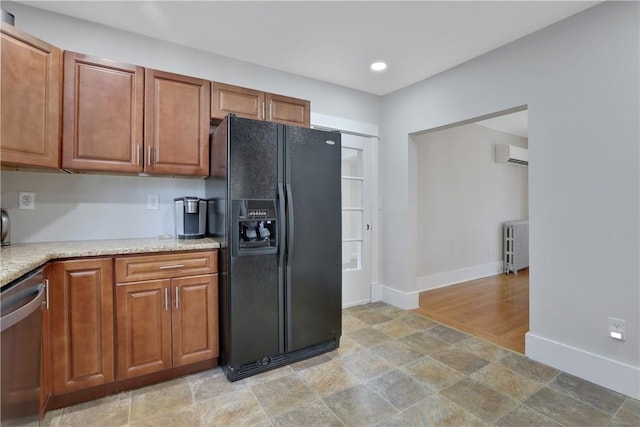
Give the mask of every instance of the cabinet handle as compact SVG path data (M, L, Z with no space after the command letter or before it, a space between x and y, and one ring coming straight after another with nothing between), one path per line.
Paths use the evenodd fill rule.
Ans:
M178 309L179 305L179 291L178 287L175 287L175 308Z
M45 294L45 309L48 310L49 310L50 305L49 292L49 280L47 279L44 280Z
M271 102L269 105L269 120L272 120L273 118L272 110L273 105Z
M136 165L140 165L140 144L137 144L136 153Z
M150 144L148 147L148 165L150 166L152 165L151 156L152 152L152 148Z
M165 311L168 311L168 288L166 288L164 289L165 297Z
M177 264L173 265L168 265L160 266L159 269L163 270L167 269L171 269L182 268L185 266L182 264Z

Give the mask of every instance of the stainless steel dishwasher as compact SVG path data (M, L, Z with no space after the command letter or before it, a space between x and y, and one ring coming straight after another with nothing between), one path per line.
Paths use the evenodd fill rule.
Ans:
M0 320L1 342L0 352L1 378L1 392L0 424L10 426L37 426L39 422L40 376L41 367L42 307L45 291L42 268L4 286L0 292Z

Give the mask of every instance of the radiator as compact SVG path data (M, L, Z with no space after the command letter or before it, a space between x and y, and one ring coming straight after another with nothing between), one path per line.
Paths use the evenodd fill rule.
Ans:
M529 220L519 220L517 221L508 221L503 224L503 235L504 239L503 246L503 272L507 274L512 272L516 274L520 270L529 267Z

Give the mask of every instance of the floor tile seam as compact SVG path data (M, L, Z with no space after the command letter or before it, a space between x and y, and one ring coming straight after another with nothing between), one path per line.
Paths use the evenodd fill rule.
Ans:
M207 425L204 420L203 415L196 407L206 402L210 402L223 396L217 395L209 398L200 400L196 402L194 398L194 402L189 405L183 406L175 410L192 409L198 418L199 422L199 426L205 426ZM148 420L156 416L166 414L173 412L172 410L168 412L164 412L160 414L157 414L151 417L146 418L136 421L138 423L142 421ZM260 404L260 402L257 403Z
M560 390L553 387L552 388L550 384L551 380L544 386L547 387L553 391L557 392L569 398L579 402L592 408L608 416L610 421L613 416L613 414L608 413L601 409L596 407L590 403L583 400L578 397L572 396ZM623 405L621 403L618 409ZM556 377L560 375L559 373ZM624 404L624 399L623 402Z
M529 393L523 398L519 400L514 399L509 396L504 396L521 404L530 397L532 396L546 386L546 383L542 383L527 377L519 373L514 371L507 366L502 364L497 363L503 359L499 359L499 360L492 362L488 365L475 371L472 375L477 372L481 370L489 367L493 365L505 368L506 369L516 376L535 383L538 387L533 391ZM499 393L504 394L490 385L480 381L476 380L470 376L468 376L472 379L486 386Z
M451 404L462 409L463 410L467 413L474 417L482 423L486 425L488 425L491 423L488 423L468 409L456 402L448 398L446 395L442 394L442 391L446 388L444 388L436 393L443 399L447 401Z
M53 425L50 422L49 427L58 427L59 425L60 420L62 416L62 410L58 409L57 409L53 411L60 411L60 413L56 416L57 415L52 415L52 421L55 421ZM48 415L49 411L47 411L47 413Z
M368 385L368 381L375 379L373 378L369 380L360 383L355 386L348 387L348 388L331 394L326 396L325 399L331 396L349 389L358 386L363 386L367 388L371 392L381 399L391 407L395 412L391 415L389 417L395 416L396 415L403 411L399 410L390 402ZM332 410L332 411L341 422L346 425L344 421ZM375 423L376 425L385 420L384 419ZM323 397L323 401L327 407L328 407ZM384 373L380 375L381 377ZM379 377L374 377L377 378Z
M415 363L426 358L428 358L430 363L435 363L436 365L440 365L443 367L451 369L465 377L469 377L467 375L448 365L435 358L431 357L431 355L436 353L432 353L431 354L427 354L421 357L421 358L409 363ZM413 377L412 373L407 372L407 373ZM458 382L457 380L456 383Z
M252 386L248 386L247 388L255 400L255 401L258 405L259 409L260 409L267 420L272 424L271 422L271 418L254 392ZM263 383L258 383L261 384ZM255 423L258 424L260 423Z
M295 375L297 379L301 381L301 382L308 390L312 392L317 399L312 400L311 402L304 402L299 404L285 411L274 414L273 416L268 413L262 404L260 400L254 392L252 387L249 388L257 402L269 421L279 416L284 414L298 409L316 400L320 399L319 395L315 391L315 390L306 383L303 379L299 377L297 371L293 371L293 373L275 379L270 381L280 380L287 377ZM263 382L259 384L264 384ZM297 404L297 398L296 401Z
M443 397L446 397L442 392L454 386L464 380L468 379L483 386L488 388L493 391L497 393L502 397L513 403L513 404L504 414L500 415L497 419L492 421L486 422L486 424L490 424L497 421L497 420L519 406L521 403L497 390L490 386L474 379L469 376L465 375L465 377L446 387L442 388L439 392Z
M320 400L324 406L328 408L331 413L338 419L340 423L346 427L347 425L344 420L340 417L338 413L337 413L329 406L325 400L325 398L327 398L336 393L333 393L333 394L325 396L325 397L320 399ZM345 390L340 390L343 391Z
M298 374L302 371L296 371L295 373L297 378L299 379L301 383L307 387L314 395L317 399L321 400L322 396L316 391L314 387L305 380L305 378ZM306 368L309 369L311 368Z
M618 411L628 399L634 399L630 397L611 389L592 383L593 384L604 389L605 391L610 392L616 393L622 395L624 398L620 404L612 414L610 414L602 409L598 408L586 401L578 397L575 397L563 392L559 389L554 388L549 384L563 374L572 375L564 371L560 371L554 378L547 383L547 386L553 390L557 391L569 397L579 401L595 408L602 412L606 413L613 416L613 413L617 413ZM591 383L583 378L575 377L582 381L587 383Z
M630 397L625 397L625 398L623 401L612 415L610 421L617 417L618 414L622 409L627 400L636 400ZM640 418L640 413L638 413L638 417Z
M319 400L322 404L326 408L330 411L330 413L334 415L334 416L343 426L347 427L343 420L330 408L324 400L325 399L321 398Z
M432 357L430 356L441 352L442 351L446 350L447 349L442 349L438 351L428 355L431 359L437 362L454 370L458 373L464 376L477 382L479 382L470 377L472 376L471 375L476 372L491 364L491 362L481 368L479 368L468 374L452 366L451 366L444 362L439 360ZM484 360L486 359L481 359Z
M586 405L595 410L603 414L608 417L608 421L604 424L605 426L610 423L614 416L613 414L610 414L592 405L591 404L580 399L569 395L565 393L550 386L550 384L556 377L560 375L563 371L558 374L552 379L547 382L543 387L547 387L551 390L580 403ZM525 405L531 409L535 409L527 405ZM543 389L538 389L538 392ZM622 404L619 406L622 407ZM522 403L525 404L525 402Z
M408 362L404 363L399 363L388 359L381 355L377 354L380 358L381 357L386 361L398 368L402 368L421 359L427 355L422 354L422 356L418 358ZM413 349L412 349L412 350L416 351Z
M491 423L490 425L493 425L520 407L523 406L541 416L546 420L548 420L553 423L557 424L563 427L576 427L569 425L565 424L557 420L555 420L549 416L522 402L510 409L507 413L503 415L499 418Z
M174 409L168 409L164 406L161 411L154 413L153 415L135 420L135 423L150 419L154 417L166 414L174 411ZM183 406L184 407L188 407L192 406L196 404L194 396L188 376L183 377L178 378L180 379L184 379L180 382L186 382L189 387L189 391L191 396L191 403ZM134 422L131 418L133 406L133 390L131 390L129 396L129 426ZM162 382L156 384L150 385L152 386L156 385L163 384ZM137 390L145 389L143 387ZM169 381L174 381L173 379Z
M129 396L129 407L127 421L128 421L128 425L131 425L132 405L132 397L133 393L130 393Z
M342 363L341 363L337 359L337 363L350 374L357 379L362 382L365 382L372 378L367 378L365 379L361 378L357 375L350 369ZM364 348L365 351L371 352L372 351L368 348ZM379 357L385 361L387 363L386 359L374 354L375 356ZM389 371L385 371L383 374L387 372ZM347 357L349 356L351 355L347 355Z
M383 334L393 340L396 340L397 338L379 329L375 328L375 326L390 322L391 321L387 321L387 322L378 323L378 324L368 326Z
M564 423L549 416L544 413L539 411L535 408L526 404L526 402L522 402L522 405L546 418L551 420L556 423L564 427L572 427L574 426L570 425Z
M328 396L345 390L354 386L355 385L351 385L336 391L323 395L318 392L303 378L301 378L304 384L310 389L317 395L319 399L323 399L323 398ZM347 371L347 374L355 380L357 385L363 384L365 381L359 378L348 370L341 364L336 361L339 367Z
M453 367L440 362L440 363L454 370L463 376L462 378L444 387L437 391L439 395L456 404L468 412L472 414L486 424L489 425L495 422L516 408L522 403L494 388L489 385L475 379L470 376L481 369L478 369L470 374L466 374L458 370ZM448 389L465 380L465 378L479 384L497 393L502 397L514 403L506 412L501 415L496 419L492 421L486 421L474 414L470 410L446 397L442 392ZM437 359L433 359L437 362L439 362Z
M379 396L393 408L396 409L397 413L401 412L405 409L396 407L393 403L375 391L370 385L368 384L392 371L388 371L383 373L376 377L374 377L362 383L370 390ZM420 385L425 386L431 393L426 397L420 400L421 401L436 393L438 393L426 384L425 384L420 381L404 371L397 369L401 372L407 374L411 379L415 381Z

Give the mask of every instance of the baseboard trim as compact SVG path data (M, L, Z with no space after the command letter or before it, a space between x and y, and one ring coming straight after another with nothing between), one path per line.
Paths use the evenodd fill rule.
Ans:
M419 292L412 292L406 293L396 289L383 285L379 285L381 293L381 300L397 307L405 310L409 310L414 309L419 307Z
M373 302L373 300L365 299L364 300L354 301L342 304L342 308L345 309L350 307L357 306L370 303L371 302Z
M624 364L611 359L544 338L529 332L525 336L526 356L532 359L581 378L631 397L635 399L640 399L640 368Z
M458 283L495 275L501 273L503 269L503 265L502 261L473 266L457 270L419 277L416 280L417 288L420 292L434 289Z

